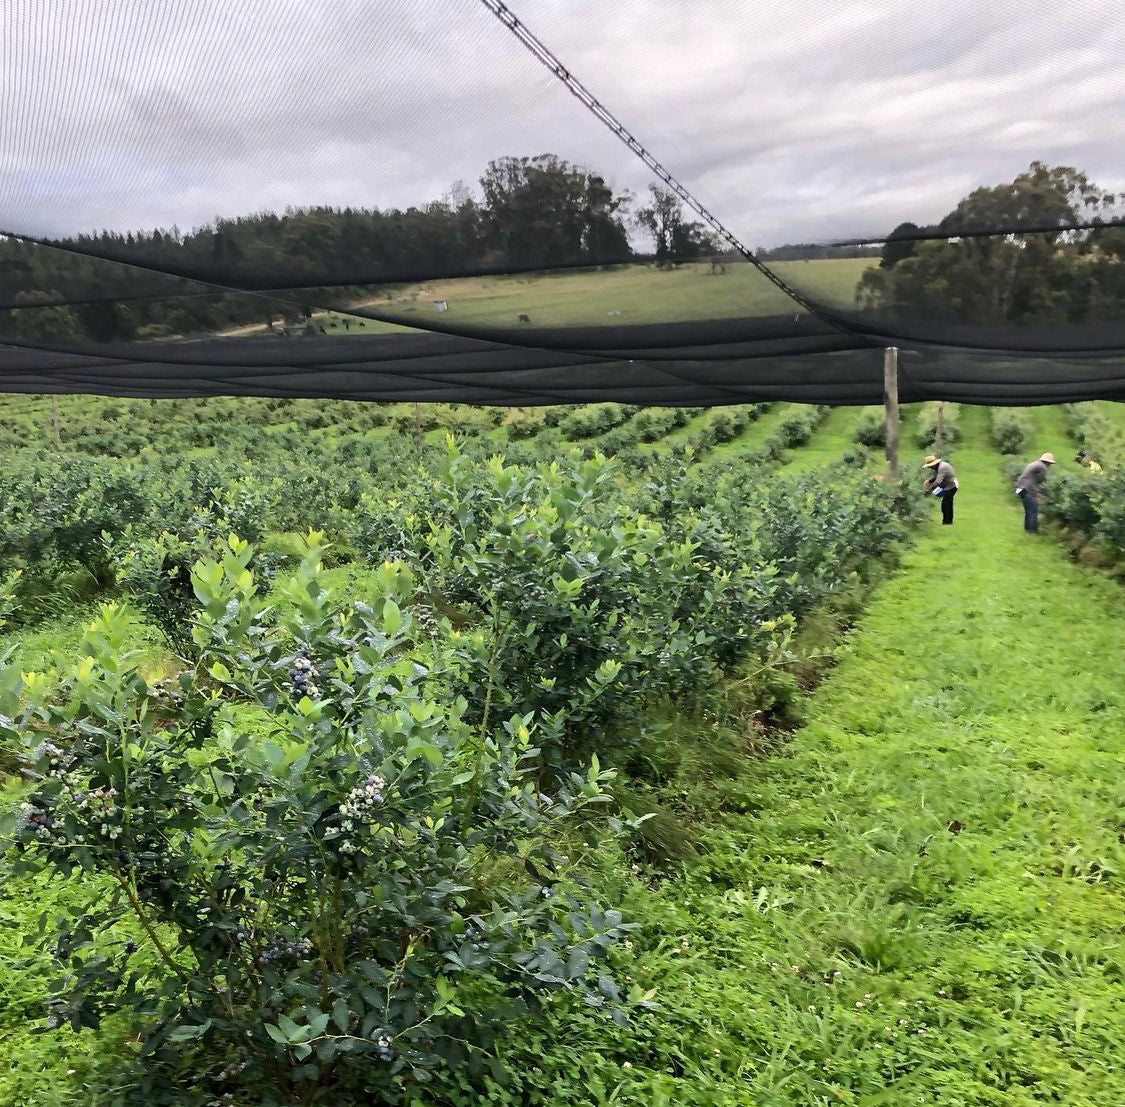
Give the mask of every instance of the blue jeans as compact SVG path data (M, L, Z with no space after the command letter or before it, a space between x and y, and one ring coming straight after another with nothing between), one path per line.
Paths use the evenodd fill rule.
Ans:
M1029 489L1020 494L1024 510L1024 530L1030 533L1038 533L1038 512L1039 508L1037 494Z

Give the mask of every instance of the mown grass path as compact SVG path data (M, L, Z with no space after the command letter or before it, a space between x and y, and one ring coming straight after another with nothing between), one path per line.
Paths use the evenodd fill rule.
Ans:
M954 528L930 524L897 573L881 586L840 664L811 700L809 720L784 754L757 764L744 791L708 838L705 864L643 896L645 945L633 972L640 987L656 987L661 1012L640 1024L641 1046L622 1037L614 1080L591 1080L592 1102L806 1107L811 1104L1118 1107L1125 1102L1125 885L1125 776L1125 595L1119 585L1071 563L1050 535L1027 536L998 455L987 448L987 412L962 409L966 439L954 455L962 485Z
M736 461L739 454L761 447L767 440L789 416L802 413L805 409L805 405L785 402L771 403L758 419L751 423L732 439L715 446L704 455L706 460L732 462Z

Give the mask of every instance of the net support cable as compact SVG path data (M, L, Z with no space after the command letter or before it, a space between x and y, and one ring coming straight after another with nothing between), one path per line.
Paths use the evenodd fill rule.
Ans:
M481 0L482 4L514 35L537 60L554 74L567 90L628 148L717 234L787 296L807 312L835 326L839 325L835 320L827 318L797 291L758 259L750 249L647 149L632 133L519 18L503 0Z
M825 243L796 243L786 247L790 250L827 248L831 249L864 246L881 246L889 242L899 243L941 241L945 242L964 239L999 238L1022 235L1055 234L1117 229L1125 227L1125 216L1106 219L1019 223L1003 223L987 227L968 227L960 230L956 226L920 228L912 232L901 231L882 236L832 240Z

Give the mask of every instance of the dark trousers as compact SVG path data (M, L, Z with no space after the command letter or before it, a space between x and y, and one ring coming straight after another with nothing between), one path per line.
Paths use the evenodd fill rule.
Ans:
M954 499L957 489L947 489L940 498L943 525L952 525L954 518Z
M1026 490L1021 495L1024 511L1024 530L1030 533L1038 533L1038 499L1034 491Z

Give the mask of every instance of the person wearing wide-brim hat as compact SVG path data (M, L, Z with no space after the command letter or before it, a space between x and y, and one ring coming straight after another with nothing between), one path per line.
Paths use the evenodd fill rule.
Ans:
M950 463L936 455L928 455L923 462L923 468L934 470L932 474L924 481L924 488L926 492L940 498L942 510L942 525L952 525L954 516L954 498L959 488L959 483Z
M1099 474L1103 472L1102 466L1099 463L1085 448L1079 450L1075 457L1075 461L1090 473Z
M1022 471L1015 487L1015 491L1022 501L1024 512L1024 530L1029 533L1038 533L1038 513L1042 498L1041 488L1046 479L1050 466L1056 463L1053 453L1045 452L1037 459L1029 463Z

